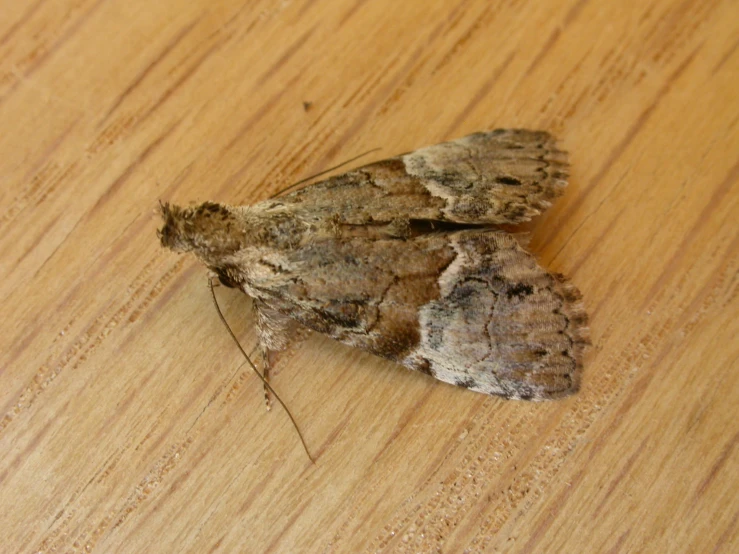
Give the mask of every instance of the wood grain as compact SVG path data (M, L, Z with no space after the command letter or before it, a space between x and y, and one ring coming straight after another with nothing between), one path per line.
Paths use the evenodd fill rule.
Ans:
M110 0L1 0L0 5L0 292L4 315L0 324L0 535L6 552L734 552L739 540L739 339L739 156L739 10L732 0L596 2L592 0L514 1L164 0L157 2ZM273 383L300 423L318 463L310 465L284 413L264 410L261 389L213 312L203 270L194 260L161 250L155 237L157 200L252 203L299 179L378 146L382 158L494 126L540 128L556 133L571 154L571 186L553 208L531 226L531 248L546 266L569 275L586 297L594 345L587 359L582 391L571 399L543 404L503 401L446 385L315 336L273 375ZM221 304L248 351L256 344L248 299L221 288Z

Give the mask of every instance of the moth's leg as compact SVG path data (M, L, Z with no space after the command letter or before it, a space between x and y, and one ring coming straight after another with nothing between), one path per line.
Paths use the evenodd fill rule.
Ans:
M256 327L263 363L263 374L265 381L268 381L271 368L275 366L283 353L307 336L307 329L291 318L285 315L267 302L259 299L254 299L253 304L256 317ZM270 395L266 383L264 387L265 400L268 411L270 408Z
M269 389L267 385L269 381L270 370L273 362L270 359L268 350L267 352L262 346L261 348L262 356L263 378L264 376L263 390L265 405L268 412L271 408L271 401Z

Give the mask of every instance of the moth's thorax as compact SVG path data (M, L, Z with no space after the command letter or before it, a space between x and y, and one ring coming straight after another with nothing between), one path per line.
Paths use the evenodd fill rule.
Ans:
M252 276L245 273L254 273L253 279L269 278L261 273L269 272L269 266L263 263L273 256L287 252L301 245L306 236L314 236L315 229L296 215L293 211L284 209L278 204L261 204L251 207L236 207L210 202L197 206L184 208L164 203L160 209L165 225L158 231L162 245L178 252L192 252L217 274L225 285L243 288L244 281L251 281Z
M159 233L162 245L179 252L193 252L208 265L215 265L221 260L235 254L246 247L252 246L256 247L282 243L290 240L288 228L296 231L294 222L287 221L284 217L261 217L259 212L247 207L235 207L209 202L189 208L183 208L173 205L163 204L160 210L165 223Z
M161 214L165 224L159 231L159 235L162 245L179 252L193 252L204 260L213 260L231 254L239 249L244 241L244 236L239 219L234 209L215 203L208 202L198 206L187 208L166 204L161 205Z

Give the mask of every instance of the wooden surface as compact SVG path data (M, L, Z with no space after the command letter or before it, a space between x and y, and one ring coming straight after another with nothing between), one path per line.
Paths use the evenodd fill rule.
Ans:
M139 0L2 0L0 7L0 242L2 317L0 324L0 535L4 552L737 552L739 509L738 416L739 6L730 0L537 1ZM286 185L377 146L369 161L480 130L516 126L552 130L571 153L572 175L567 194L531 228L531 248L546 266L569 275L585 295L593 341L579 395L553 403L508 402L448 386L316 335L272 379L300 424L318 463L310 465L284 412L264 410L261 388L219 322L209 299L204 269L192 259L161 250L156 237L158 200L254 203ZM223 308L248 351L255 345L249 300L221 287Z

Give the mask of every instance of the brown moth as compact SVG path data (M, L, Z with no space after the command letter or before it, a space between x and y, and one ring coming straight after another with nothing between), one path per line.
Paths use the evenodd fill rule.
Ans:
M252 298L266 374L279 355L311 329L436 378L475 391L516 399L543 400L569 395L579 388L583 351L587 340L587 321L578 290L560 275L547 272L514 236L498 226L521 223L542 212L562 193L568 179L566 154L556 148L554 138L546 132L525 130L498 130L476 134L370 164L279 197L250 206L231 206L208 202L192 208L162 205L163 228L159 232L162 245L179 252L193 252L226 286L238 288Z

